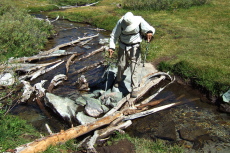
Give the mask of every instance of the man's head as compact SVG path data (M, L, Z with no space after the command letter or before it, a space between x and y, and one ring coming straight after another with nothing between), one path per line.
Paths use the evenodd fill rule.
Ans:
M135 28L139 26L140 22L140 17L132 15L134 14L130 12L128 12L123 16L123 20L127 26L124 30L127 32L129 32L135 29Z

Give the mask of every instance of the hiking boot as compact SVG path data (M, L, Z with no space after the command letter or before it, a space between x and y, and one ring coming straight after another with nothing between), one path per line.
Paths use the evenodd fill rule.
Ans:
M131 94L131 98L137 98L138 94L138 91L132 91Z

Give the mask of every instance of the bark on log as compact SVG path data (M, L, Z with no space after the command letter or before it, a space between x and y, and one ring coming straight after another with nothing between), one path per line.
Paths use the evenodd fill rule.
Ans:
M63 143L71 139L78 137L82 135L98 128L102 126L110 124L111 122L120 117L123 115L121 112L119 112L112 115L105 117L102 118L92 123L71 128L65 131L62 131L58 133L42 138L36 140L30 143L17 147L15 152L18 153L29 153L33 152L34 153L44 151L51 145L55 145L59 143Z

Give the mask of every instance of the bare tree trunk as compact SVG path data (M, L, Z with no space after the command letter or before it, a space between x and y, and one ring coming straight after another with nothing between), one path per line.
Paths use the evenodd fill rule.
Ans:
M34 153L44 151L51 145L55 145L59 143L63 143L71 139L78 137L82 135L98 128L102 126L110 124L111 122L120 117L124 114L121 113L119 112L112 115L105 117L102 118L92 123L71 128L65 131L62 131L58 133L42 138L39 139L27 144L17 147L15 152L18 153Z

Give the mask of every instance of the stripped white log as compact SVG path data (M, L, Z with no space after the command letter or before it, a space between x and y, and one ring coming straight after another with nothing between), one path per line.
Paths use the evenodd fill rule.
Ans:
M55 54L55 52L45 55L40 55L40 54L29 57L24 57L13 59L11 59L7 60L11 63L16 62L30 62L34 60L38 60L45 59L53 57L64 56L76 53L77 52L69 52L63 51L61 52L56 52Z
M175 103L169 104L155 108L142 112L141 112L134 114L124 117L124 120L131 120L142 117L152 114L165 109L178 105L182 103L183 102L179 102Z
M101 46L100 48L94 51L93 51L90 53L74 61L73 63L77 63L76 62L87 58L91 56L101 52L105 50L106 50L106 46Z
M47 68L43 67L39 70L29 75L26 75L19 77L19 80L26 80L24 79L30 78L30 81L34 80L34 79L43 74L49 71L50 71L58 66L64 62L65 61L62 61L58 63L51 67L46 69Z
M72 45L79 42L87 39L92 38L99 36L99 32L97 35L94 35L90 36L77 39L78 40L73 40L73 41L62 44L59 45L47 51L41 52L39 55L38 53L39 56L43 55L47 55L57 50L58 50L63 47Z
M31 96L31 95L35 90L35 88L31 86L29 82L27 81L22 81L23 85L24 83L23 91L24 89L22 96L21 95L22 99L21 97L21 102L24 102L28 100Z
M27 72L27 73L31 71L39 69L43 67L48 66L59 62L62 60L58 60L50 63L39 64L25 63L19 63L15 64L9 63L4 65L0 65L0 69L3 69L4 71L5 72L9 70L9 69L16 71L20 71Z

